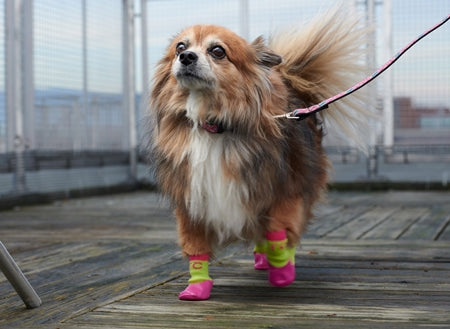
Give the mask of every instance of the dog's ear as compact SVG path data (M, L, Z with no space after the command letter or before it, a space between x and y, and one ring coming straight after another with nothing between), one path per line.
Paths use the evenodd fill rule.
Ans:
M264 37L260 36L253 41L251 45L255 49L257 57L258 63L265 66L270 67L280 64L282 61L282 57L274 52L268 48L265 44Z

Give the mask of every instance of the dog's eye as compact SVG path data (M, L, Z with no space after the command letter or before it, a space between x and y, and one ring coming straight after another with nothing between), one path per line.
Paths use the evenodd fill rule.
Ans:
M222 59L224 58L226 54L224 48L220 46L215 46L209 49L209 53L215 58L218 59Z
M179 54L187 49L187 46L183 43L181 42L177 44L176 49L176 54L179 55Z

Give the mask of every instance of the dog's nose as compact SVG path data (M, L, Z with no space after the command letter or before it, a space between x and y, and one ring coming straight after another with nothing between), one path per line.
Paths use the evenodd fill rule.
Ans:
M198 60L198 56L194 52L190 51L184 51L179 55L179 59L182 64L186 66L190 65L190 64L194 63Z

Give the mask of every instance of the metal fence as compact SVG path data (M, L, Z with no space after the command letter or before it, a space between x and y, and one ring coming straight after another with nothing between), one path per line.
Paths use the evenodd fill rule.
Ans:
M10 196L44 192L62 192L126 184L150 178L137 153L141 120L144 115L146 98L154 66L163 53L169 39L185 26L198 23L211 23L224 25L250 40L262 34L268 37L276 28L308 21L312 16L336 3L330 0L307 1L299 0L239 0L219 1L193 0L188 2L179 0L0 0L0 199ZM368 179L382 181L435 182L446 186L450 168L450 23L419 43L384 76L367 88L380 113L385 113L385 121L371 125L372 145L369 154L364 154L342 142L327 141L327 150L335 166L334 182L349 182ZM445 0L383 0L356 0L343 3L357 8L368 24L374 24L376 29L368 43L370 49L367 64L373 67L380 65L406 44L450 12L450 2Z
M69 1L43 0L0 0L0 196L61 192L67 194L74 190L108 187L135 182L139 177L135 169L130 169L131 157L135 154L136 142L131 140L130 127L136 127L136 119L130 124L131 112L136 118L134 104L139 95L126 79L132 69L126 53L135 43L127 32L132 25L134 13L129 14L129 1L91 0Z

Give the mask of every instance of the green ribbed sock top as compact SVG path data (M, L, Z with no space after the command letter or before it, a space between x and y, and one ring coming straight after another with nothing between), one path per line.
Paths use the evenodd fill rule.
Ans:
M267 246L266 253L267 259L270 264L275 267L282 267L286 265L290 261L294 266L295 262L295 246L293 249L287 246L288 239L277 241L267 241Z
M210 276L209 275L209 266L208 261L200 260L191 260L189 261L189 265L190 279L188 280L189 284L202 282L208 280L212 280Z

